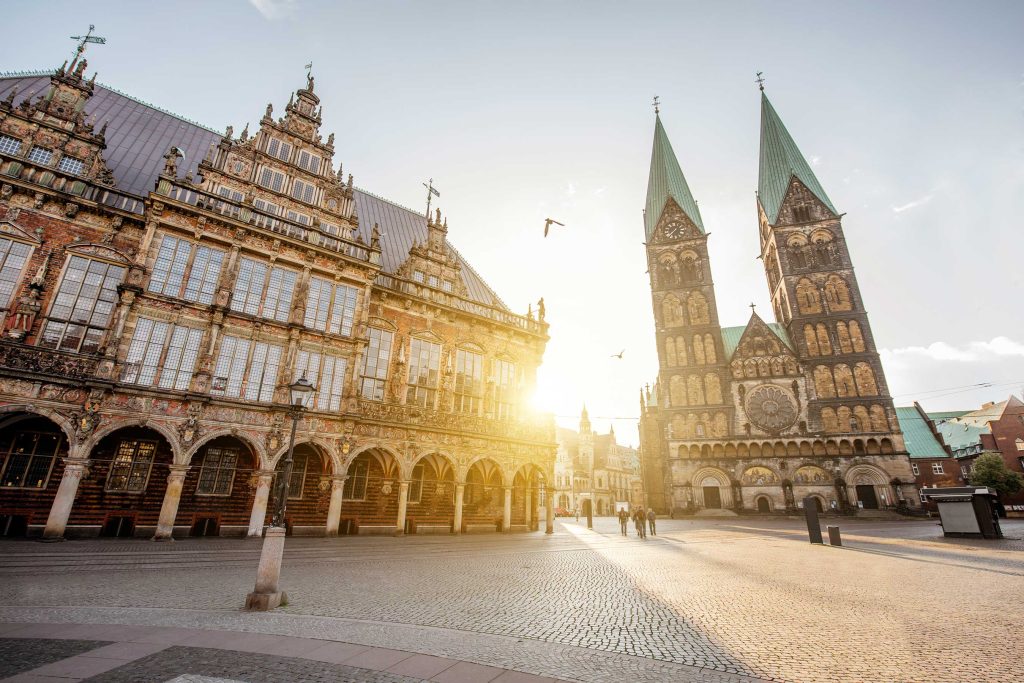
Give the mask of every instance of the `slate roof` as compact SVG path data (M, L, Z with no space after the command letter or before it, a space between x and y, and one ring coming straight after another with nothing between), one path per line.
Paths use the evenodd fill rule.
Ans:
M839 213L834 207L823 188L766 96L762 91L760 154L758 198L768 218L769 223L775 223L792 178L796 177L827 207L835 214Z
M900 428L904 435L907 450L911 458L945 458L949 456L930 428L927 422L915 406L895 408Z
M87 119L98 128L107 122L105 160L113 172L119 190L143 197L155 188L156 179L164 164L163 156L171 146L177 146L185 155L179 166L179 173L196 172L209 147L223 138L221 133L144 102L104 85L98 84L86 106ZM414 241L427 242L427 227L424 215L362 190L355 190L355 199L360 235L368 244L374 222L379 224L382 235L382 266L385 273L393 274L406 257ZM0 77L0 99L4 99L13 88L18 88L14 104L45 93L50 83L50 72L33 73ZM448 243L459 260L463 278L470 300L507 310L509 309L463 257Z
M657 114L644 219L646 237L650 239L669 197L673 199L696 226L704 233L704 228L698 207L691 193L660 119Z
M726 360L731 359L748 325L737 326L721 328L721 332ZM786 346L792 350L794 349L793 345L788 336L788 333L784 326L776 322L766 322L766 324Z

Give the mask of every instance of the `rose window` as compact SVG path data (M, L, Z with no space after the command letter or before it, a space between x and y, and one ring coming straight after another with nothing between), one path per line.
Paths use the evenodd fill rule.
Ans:
M773 385L761 385L747 392L745 404L747 415L751 423L759 428L769 432L778 432L792 425L796 420L798 416L796 401L789 390Z

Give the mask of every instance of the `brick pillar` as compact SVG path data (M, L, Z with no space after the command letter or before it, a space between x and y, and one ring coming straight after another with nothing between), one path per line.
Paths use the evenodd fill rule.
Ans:
M262 536L265 520L271 485L273 479L274 473L269 471L263 471L256 473L258 478L256 491L253 503L247 536L258 538Z
M554 503L555 493L554 489L549 486L546 486L546 521L545 534L553 534L554 516Z
M173 540L173 530L184 482L189 466L185 465L172 465L167 480L167 487L160 512L156 531L152 540L158 541L167 540Z
M464 503L465 483L456 483L455 497L453 533L458 534L462 534L463 507Z
M528 485L525 491L525 522L528 530L532 530L533 514L533 493L531 488Z
M396 522L396 534L403 534L405 526L408 500L409 480L402 480L399 485L398 512Z
M65 530L76 496L81 479L87 471L88 461L64 458L65 468L54 500L52 504L43 534L44 539L58 540L63 538Z
M337 476L331 478L331 492L326 524L326 536L338 536L340 521L342 507L344 485L347 477L343 476Z

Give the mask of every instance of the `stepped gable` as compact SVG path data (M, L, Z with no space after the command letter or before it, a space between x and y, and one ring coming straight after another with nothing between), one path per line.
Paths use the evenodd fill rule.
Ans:
M157 177L164 167L164 154L174 145L185 155L179 164L179 174L197 173L199 164L211 146L221 142L222 133L97 83L94 93L85 106L86 120L98 127L108 123L104 159L114 174L119 191L144 197L154 189ZM401 263L405 261L413 244L426 242L428 234L426 216L358 188L354 193L359 224L358 233L368 245L374 224L378 224L381 234L382 264L384 273L394 274ZM16 88L13 105L44 95L50 86L51 72L34 72L29 74L0 77L0 101ZM455 253L469 298L476 302L508 310L505 304L449 242L447 246Z

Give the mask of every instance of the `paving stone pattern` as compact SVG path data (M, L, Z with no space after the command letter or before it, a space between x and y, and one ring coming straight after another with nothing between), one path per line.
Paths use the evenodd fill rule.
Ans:
M89 683L128 683L169 681L183 675L242 681L249 683L292 683L296 681L351 683L413 683L421 679L361 668L292 657L279 657L262 654L235 652L207 648L171 647L89 679Z
M23 639L0 638L0 680L41 666L77 655L107 645L105 641L74 640Z
M486 634L520 646L542 660L532 672L574 680L621 680L625 670L637 680L757 679L806 681L959 680L1024 681L1024 664L1005 643L1020 641L1021 628L1005 604L1024 576L1024 558L1016 550L1023 527L1006 525L1010 541L957 543L941 539L933 522L859 524L843 521L845 548L811 547L799 522L766 523L742 519L710 522L659 520L659 536L643 541L621 537L612 519L597 520L594 532L570 522L553 535L380 539L289 539L283 581L292 603L264 621L246 614L237 628L259 628L297 614L349 620L336 628L370 641L374 632L392 640L374 645L424 651L394 640L433 630L431 653L516 669L507 647L474 648ZM180 541L168 552L143 543L71 544L39 550L38 544L1 561L1 605L96 606L156 609L172 606L233 619L254 575L258 544ZM605 677L583 662L587 653L606 656L615 673ZM936 586L949 599L937 600ZM944 589L957 585L955 597Z

